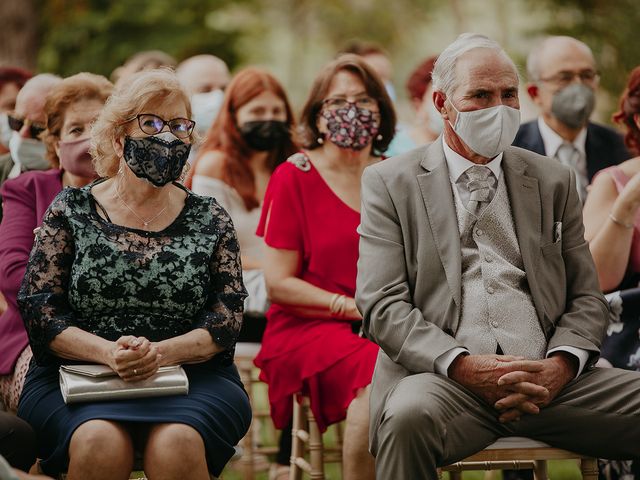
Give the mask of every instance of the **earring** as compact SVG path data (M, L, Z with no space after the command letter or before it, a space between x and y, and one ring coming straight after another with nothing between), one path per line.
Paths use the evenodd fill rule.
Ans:
M317 139L317 143L321 145L325 142L324 141L323 137L318 137Z
M377 141L381 141L383 138L384 137L380 134L378 134L376 138Z
M183 168L181 174L179 178L179 182L183 184L191 167L191 165L187 162Z
M124 172L122 163L121 163L117 172L117 174L118 176L122 176Z

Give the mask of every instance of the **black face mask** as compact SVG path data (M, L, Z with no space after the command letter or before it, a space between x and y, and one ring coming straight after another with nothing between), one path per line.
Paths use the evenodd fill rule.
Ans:
M191 146L168 132L157 135L139 138L126 137L124 147L124 158L128 166L137 177L146 179L158 188L178 179L187 160Z
M276 149L282 142L290 137L290 132L287 123L282 121L268 120L270 121L255 121L247 122L240 126L239 130L243 138L252 149L260 151L268 151Z

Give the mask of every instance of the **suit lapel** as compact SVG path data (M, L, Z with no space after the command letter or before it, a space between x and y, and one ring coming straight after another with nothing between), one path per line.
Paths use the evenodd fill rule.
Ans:
M507 150L504 154L502 165L511 207L519 246L529 286L536 310L539 318L543 318L544 307L542 303L542 297L536 279L536 270L540 260L541 232L541 202L538 182L537 178L526 176L526 163L512 150Z
M454 300L459 307L461 303L461 256L460 237L450 180L442 145L442 139L440 137L429 146L421 163L426 172L418 175L417 178L427 212L428 219L431 230Z

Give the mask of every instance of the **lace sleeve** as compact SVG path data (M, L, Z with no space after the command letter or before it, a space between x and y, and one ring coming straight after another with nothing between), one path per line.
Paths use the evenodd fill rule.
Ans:
M216 229L220 236L216 249L210 259L209 265L210 277L210 289L205 307L196 317L194 323L194 328L204 328L209 331L214 341L228 352L232 351L241 328L242 323L244 299L247 295L242 279L242 271L239 246L234 228L231 220L227 213L215 203Z
M67 203L66 198L67 192L63 191L56 198L45 214L41 228L37 232L25 274L17 299L18 303L29 337L31 346L37 363L43 365L51 362L53 358L48 346L52 339L68 327L73 326L75 316L68 302L67 291L71 267L75 253L74 244L65 211Z

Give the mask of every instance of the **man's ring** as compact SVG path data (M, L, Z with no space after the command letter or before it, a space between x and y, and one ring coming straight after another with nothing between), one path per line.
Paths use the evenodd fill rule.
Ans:
M134 375L138 375L138 373L137 369L134 368L133 371Z

